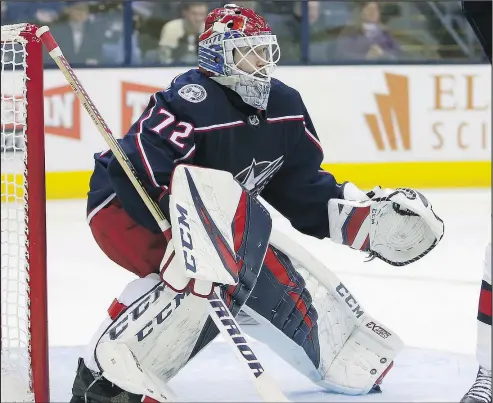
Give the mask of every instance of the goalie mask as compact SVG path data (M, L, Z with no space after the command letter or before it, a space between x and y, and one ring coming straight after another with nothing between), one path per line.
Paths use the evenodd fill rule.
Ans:
M251 9L237 6L233 4L228 4L221 8L215 9L206 17L205 31L199 38L198 62L199 68L217 82L233 90L239 94L245 103L262 110L266 110L270 89L271 75L280 57L280 50L278 46L276 36L272 34L267 21Z

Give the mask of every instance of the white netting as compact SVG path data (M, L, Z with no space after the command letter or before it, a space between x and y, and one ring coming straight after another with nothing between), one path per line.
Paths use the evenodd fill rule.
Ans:
M33 401L31 365L29 351L30 342L28 305L29 301L29 274L26 256L27 252L27 186L25 182L26 158L26 122L27 110L26 87L26 40L20 36L25 24L1 26L1 398L2 402L11 401Z

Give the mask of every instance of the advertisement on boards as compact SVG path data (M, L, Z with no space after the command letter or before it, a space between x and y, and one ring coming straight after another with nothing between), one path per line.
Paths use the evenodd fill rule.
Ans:
M491 67L486 65L460 66L357 66L312 67L309 74L303 74L302 70L280 70L280 78L293 84L301 93L314 122L325 152L325 161L336 163L361 162L411 162L434 161L490 161L491 139Z
M459 162L491 161L491 67L487 65L411 66L336 66L278 67L275 76L300 92L313 121L324 151L324 163L333 165L354 164ZM44 71L44 99L46 146L46 172L90 171L93 167L93 154L106 148L104 141L61 73L57 69ZM122 69L78 69L76 73L101 114L115 135L120 138L144 110L152 93L165 89L175 76L184 72L184 68L126 68ZM22 147L22 137L15 128L22 126L23 102L12 102L23 94L9 93L9 77L2 83L4 95L2 99L2 126L11 125L14 129L2 130L2 151L14 146Z

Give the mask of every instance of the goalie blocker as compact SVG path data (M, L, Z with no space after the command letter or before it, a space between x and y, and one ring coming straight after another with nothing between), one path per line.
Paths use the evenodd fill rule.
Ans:
M229 173L184 165L175 168L172 184L170 211L179 212L172 217L173 238L153 234L135 225L114 200L91 217L91 227L98 242L108 256L126 268L139 274L141 278L130 283L109 310L109 314L93 339L85 356L86 365L92 370L101 372L117 385L130 392L143 394L159 380L164 384L217 335L217 329L208 317L204 297L212 288L195 288L196 281L222 283L219 293L235 316L242 306L263 325L247 328L253 336L265 342L285 360L317 384L335 392L350 394L367 394L383 377L402 346L402 342L394 332L368 314L352 293L326 266L296 244L292 227L286 232L274 227L270 243L260 247L269 237L270 217L249 194L244 192ZM200 253L192 258L185 253L192 239ZM135 227L145 235L138 244L134 242ZM109 229L118 233L119 237L108 237L104 232ZM232 252L235 264L231 265L225 252ZM221 239L222 245L218 247L211 239ZM279 214L264 202L262 203L274 214ZM159 257L159 249L163 254L166 248L166 258ZM166 286L157 275L160 270ZM196 179L189 182L187 175Z

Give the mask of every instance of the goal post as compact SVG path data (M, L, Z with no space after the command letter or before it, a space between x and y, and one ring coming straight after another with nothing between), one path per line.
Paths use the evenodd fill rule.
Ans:
M1 401L26 401L49 402L48 324L47 317L46 215L43 75L42 46L35 34L37 27L28 23L1 26L1 204Z

